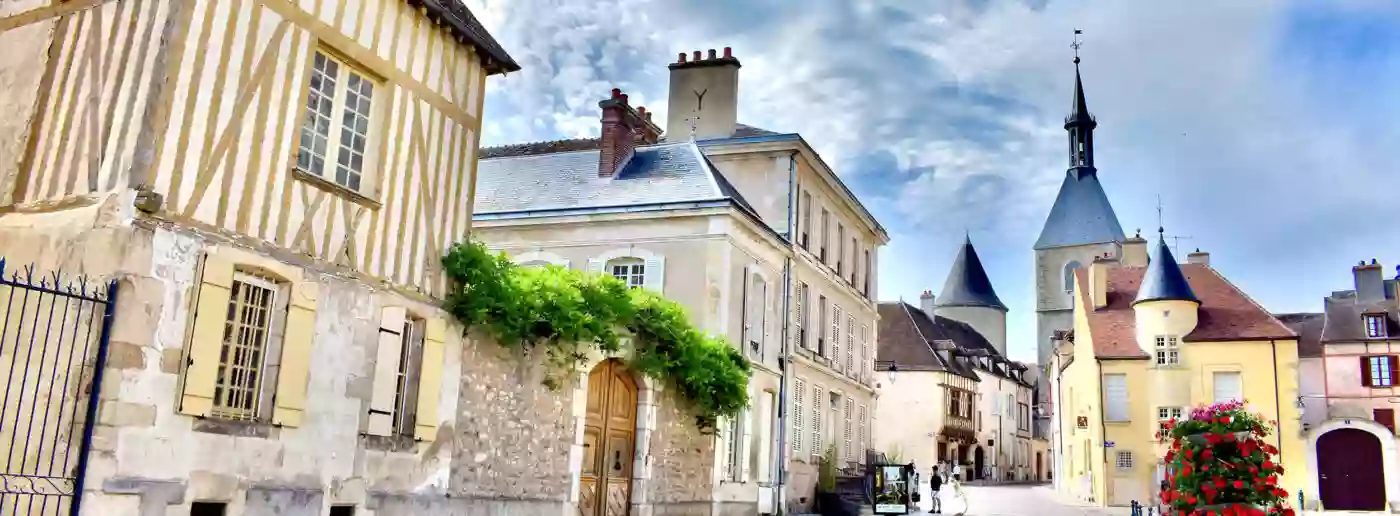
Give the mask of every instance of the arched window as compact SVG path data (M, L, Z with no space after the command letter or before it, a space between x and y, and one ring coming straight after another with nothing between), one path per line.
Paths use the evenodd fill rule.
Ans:
M630 287L644 288L663 293L665 273L665 259L662 255L633 246L610 250L589 259L586 270L591 274L608 274L626 282Z
M630 287L637 288L644 286L645 280L646 266L643 260L636 258L627 257L610 260L606 264L606 272L621 280Z
M1065 291L1071 293L1074 291L1075 279L1075 270L1081 268L1081 264L1076 261L1070 261L1064 268L1063 286Z

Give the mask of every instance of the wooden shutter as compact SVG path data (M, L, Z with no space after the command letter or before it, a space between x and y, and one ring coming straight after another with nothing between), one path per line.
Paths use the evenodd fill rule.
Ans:
M1395 431L1394 409L1384 408L1380 408L1376 409L1373 409L1373 420L1389 429L1392 435Z
M721 421L719 434L717 435L715 448L719 452L720 458L719 462L720 478L723 480L733 480L732 463L733 457L734 435L733 428L737 420L737 416L734 418L727 418Z
M589 259L587 262L587 267L586 272L593 275L600 274L603 272L603 262L598 259Z
M180 412L185 414L204 417L210 415L212 408L234 274L234 264L213 254L206 254L202 265L187 358Z
M754 425L754 412L751 407L745 409L742 416L742 422L739 426L742 435L736 437L741 439L739 448L740 450L740 466L739 481L744 482L749 481L751 472L751 462L750 458L753 454L752 443L752 429Z
M426 323L422 353L422 363L420 373L414 437L423 441L435 439L439 423L439 406L446 347L446 321L440 318L433 318Z
M1362 386L1372 386L1371 371L1369 365L1369 357L1363 356L1359 357L1360 363Z
M750 272L750 266L745 266L743 270L741 293L741 323L740 346L742 351L746 354L748 353L748 343L751 338L752 331L751 326L753 323L749 316L750 306L749 294Z
M1400 378L1396 377L1400 374L1400 362L1397 362L1397 356L1388 356L1386 357L1389 368L1389 386L1394 386L1400 383Z
M406 310L402 307L389 306L381 309L381 320L378 336L378 341L373 373L373 381L368 420L367 433L373 435L387 436L393 434L393 428L398 376L402 348L406 343L403 333L406 315Z
M792 447L792 455L796 457L800 457L803 450L803 435L807 431L804 421L805 409L804 404L804 400L806 396L806 385L803 379L797 377L794 381L794 385L792 393L793 397L793 406L789 413L792 424L790 439Z
M306 405L310 360L315 332L315 317L319 286L314 282L292 280L291 301L288 308L281 359L281 365L277 380L277 392L272 421L277 426L297 427L303 422Z
M657 256L645 260L644 282L643 287L661 294L664 290L665 268L665 257Z

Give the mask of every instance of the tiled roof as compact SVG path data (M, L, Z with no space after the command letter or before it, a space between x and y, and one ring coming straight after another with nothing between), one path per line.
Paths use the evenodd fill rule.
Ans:
M1034 246L1036 250L1058 247L1110 242L1121 242L1125 240L1125 236L1114 211L1095 173L1091 170L1087 171L1071 170L1067 173L1040 235Z
M962 245L946 279L943 288L936 297L935 304L939 306L961 306L994 308L1006 311L1007 307L1001 302L994 289L969 236Z
M940 317L935 320L919 309L902 302L879 303L877 309L880 316L878 332L877 360L894 362L900 370L913 371L946 371L975 380L979 377L966 362L953 359L945 352L935 352L932 347L935 341L951 340L959 347L974 348L978 345L971 341L979 339L985 344L985 338L964 324Z
M722 176L691 142L636 147L633 155L612 178L598 176L599 151L592 150L516 156L480 160L478 168L475 210L476 215L647 205L709 201L731 201L752 212L751 206Z
M545 154L583 150L596 150L600 148L601 138L578 138L535 142L489 147L483 147L479 153L480 159L487 159L503 157ZM740 138L781 134L771 131L742 124L736 124L735 134L732 138ZM673 143L669 140L662 139L666 143Z
M1322 355L1321 339L1325 318L1324 313L1288 313L1284 314L1274 314L1274 316L1299 335L1298 346L1298 356L1303 358L1318 357Z
M1195 295L1191 286L1186 280L1180 267L1173 255L1163 236L1159 234L1159 243L1154 251L1143 275L1142 285L1135 299L1135 303L1154 301L1174 300L1187 301L1199 301Z
M488 74L519 71L520 67L498 42L490 34L465 5L459 0L408 0L408 4L424 8L430 17L439 22L447 25L458 38L466 39L482 54L486 56L485 63Z
M1183 337L1184 341L1234 341L1296 338L1296 334L1213 269L1203 264L1184 264L1181 269L1200 303L1196 328L1189 334ZM1107 281L1107 307L1088 312L1089 331L1098 358L1147 358L1138 346L1135 335L1135 314L1132 306L1146 269L1142 267L1109 267ZM1081 268L1075 272L1077 284L1076 290L1084 306L1091 307L1087 271Z
M1355 296L1355 290L1336 293L1324 299L1324 309L1325 319L1322 331L1322 342L1343 342L1368 340L1363 314L1382 314L1386 316L1387 325L1386 332L1392 339L1400 337L1400 307L1394 299L1387 299L1370 302L1359 301ZM1386 291L1393 292L1393 280L1386 280Z

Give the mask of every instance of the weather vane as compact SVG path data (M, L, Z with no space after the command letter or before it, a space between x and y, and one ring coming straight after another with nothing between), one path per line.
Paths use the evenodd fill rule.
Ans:
M1159 226L1159 234L1165 233L1164 232L1163 207L1160 193L1157 196L1157 211Z
M1074 38L1071 47L1074 51L1074 63L1078 65L1080 61L1079 54L1079 50L1083 43L1080 41L1079 36L1084 32L1080 29L1074 29Z

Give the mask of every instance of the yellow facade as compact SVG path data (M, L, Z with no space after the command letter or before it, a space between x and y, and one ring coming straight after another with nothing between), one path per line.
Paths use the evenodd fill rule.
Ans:
M1095 355L1092 333L1081 296L1075 296L1073 362L1060 373L1064 408L1056 414L1063 440L1065 468L1061 491L1068 495L1104 505L1154 504L1163 472L1158 470L1168 445L1157 439L1160 407L1180 407L1187 418L1192 407L1211 404L1215 399L1213 375L1219 372L1239 372L1241 392L1249 410L1279 424L1267 441L1278 447L1286 473L1280 483L1291 495L1304 485L1306 473L1304 443L1297 406L1297 339L1199 342L1187 341L1180 343L1178 365L1160 366L1149 358L1123 359L1101 358ZM1135 307L1139 346L1161 333L1186 335L1196 322L1194 303L1175 301L1144 302ZM1128 402L1126 420L1110 421L1105 409L1104 379L1111 374L1125 376ZM1119 464L1122 451L1131 455L1130 464Z

